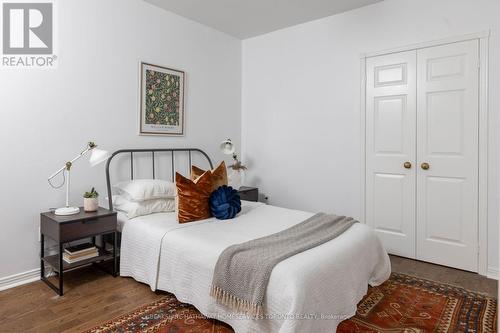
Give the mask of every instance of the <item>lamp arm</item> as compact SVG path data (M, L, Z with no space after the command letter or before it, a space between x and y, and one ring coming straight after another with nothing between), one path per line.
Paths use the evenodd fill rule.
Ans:
M65 170L69 170L74 162L75 162L82 157L92 149L95 148L89 146L83 151L71 160L67 162L66 163L65 165L48 177L48 179L49 181Z

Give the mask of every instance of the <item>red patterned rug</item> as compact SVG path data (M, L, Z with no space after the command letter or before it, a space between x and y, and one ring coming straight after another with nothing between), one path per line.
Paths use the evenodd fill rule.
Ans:
M497 300L456 287L401 274L393 273L390 279L380 286L369 289L368 293L358 305L358 312L354 317L341 323L337 331L343 333L390 333L402 332L409 333L437 332L441 333L452 332L497 333ZM158 333L226 333L233 332L230 326L218 321L204 317L193 306L179 302L173 295L169 294L163 298L151 304L144 306L129 314L114 319L100 326L86 332L91 333L135 333L139 332Z
M351 332L402 332L409 333L432 332L465 332L484 333L497 332L497 300L456 287L406 275L393 273L390 279L380 286L369 289L368 293L358 305L358 310L355 316L341 323L336 331L344 333Z

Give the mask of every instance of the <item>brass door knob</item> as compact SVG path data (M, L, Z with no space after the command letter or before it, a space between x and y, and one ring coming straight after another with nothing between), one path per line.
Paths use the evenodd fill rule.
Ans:
M411 162L407 161L408 162L404 162L404 168L409 169L410 169L412 165Z
M430 167L431 166L427 163L425 162L421 164L421 168L424 170L428 170Z

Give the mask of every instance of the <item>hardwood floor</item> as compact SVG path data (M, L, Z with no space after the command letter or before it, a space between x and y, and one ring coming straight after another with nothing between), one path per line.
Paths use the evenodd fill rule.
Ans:
M61 297L57 296L50 288L40 281L32 283L0 292L0 332L4 333L11 332L82 332L110 319L132 311L140 306L161 298L161 294L154 293L147 285L139 283L130 278L113 277L100 270L91 267L65 273L65 295Z
M4 333L31 332L80 332L84 331L113 318L132 311L141 306L162 297L162 293L152 292L149 286L137 282L130 278L113 277L99 270L90 267L65 274L65 295L61 297L57 296L50 288L40 281L21 286L0 292L0 332ZM497 295L497 281L485 278L476 274L398 257L391 257L393 271L417 276L460 286L470 290L486 293L494 297Z
M498 298L498 285L497 281L474 273L447 267L410 259L394 256L391 255L391 263L393 271L423 278L439 282L453 285L461 287L465 289L488 295L494 298Z

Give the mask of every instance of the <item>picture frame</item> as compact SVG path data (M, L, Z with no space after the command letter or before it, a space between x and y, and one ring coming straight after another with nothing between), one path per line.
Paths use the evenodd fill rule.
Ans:
M184 123L185 119L184 102L185 72L183 71L142 62L140 64L140 118L139 135L184 136Z

